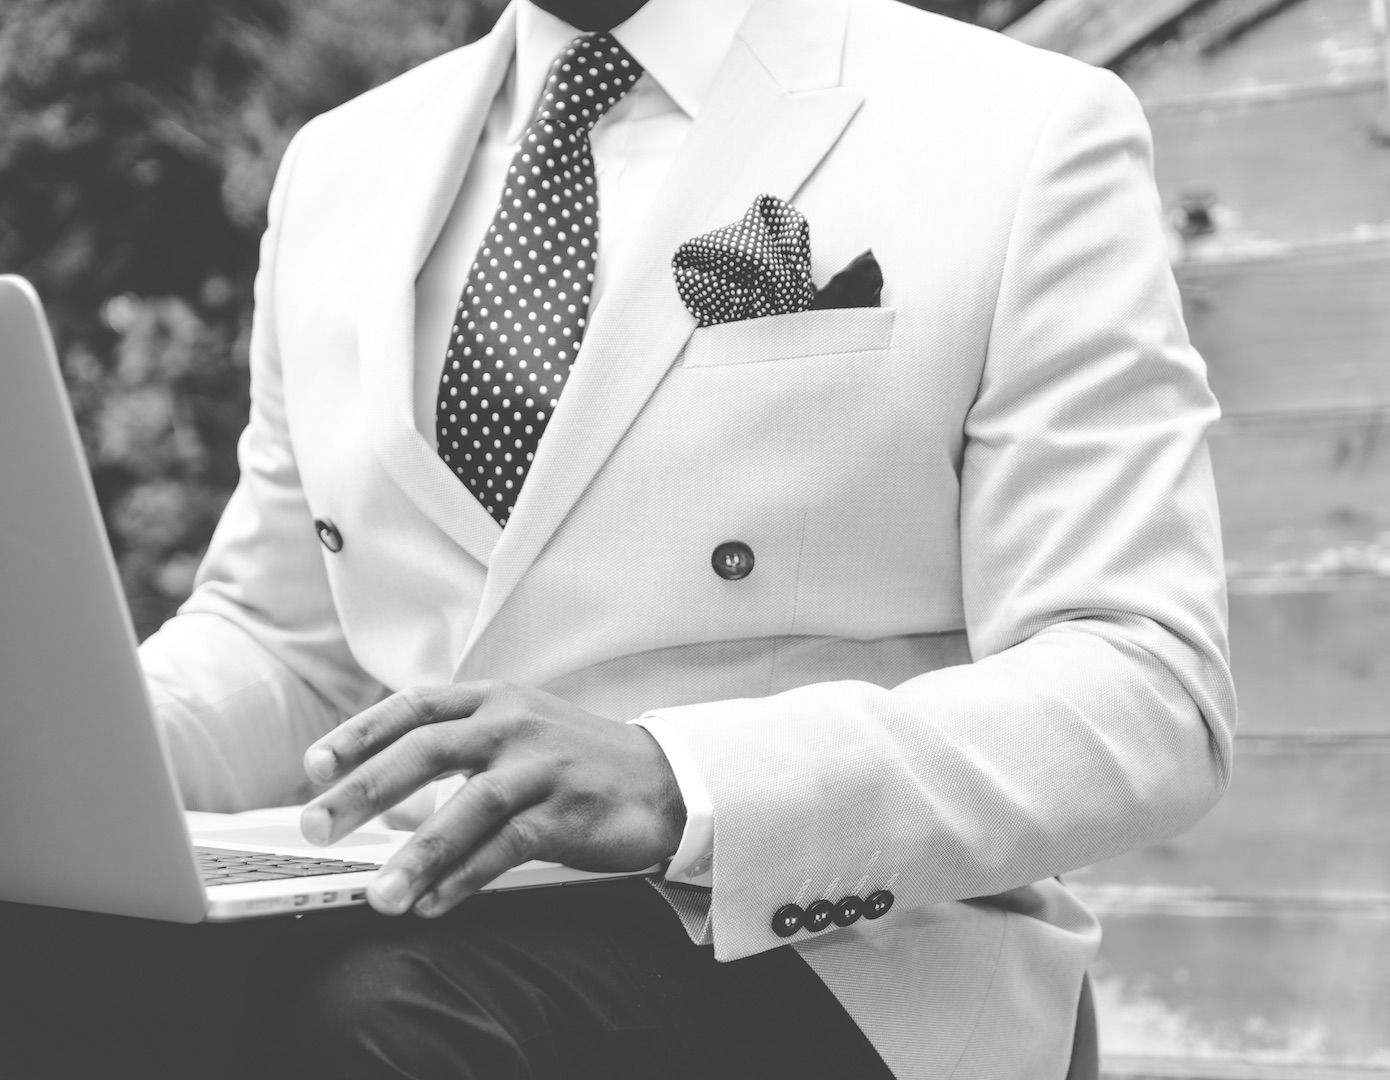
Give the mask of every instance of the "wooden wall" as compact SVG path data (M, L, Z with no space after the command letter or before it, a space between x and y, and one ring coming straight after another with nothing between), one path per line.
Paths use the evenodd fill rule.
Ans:
M1230 584L1233 666L1242 705L1235 778L1225 801L1190 834L1079 872L1070 879L1102 914L1107 935L1095 972L1108 1074L1116 1077L1390 1078L1390 151L1385 140L1387 92L1367 0L1220 0L1186 5L1174 30L1116 65L1144 102L1155 135L1158 183L1174 227L1176 267L1192 338L1205 357L1225 415L1210 441L1222 505ZM1197 200L1209 206L1210 232L1198 235L1180 208Z

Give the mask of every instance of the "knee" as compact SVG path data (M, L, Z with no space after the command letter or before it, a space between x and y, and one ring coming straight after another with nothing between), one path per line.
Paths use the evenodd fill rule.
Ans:
M489 1011L482 995L472 993L466 981L444 975L433 961L427 943L404 936L340 939L285 960L279 967L279 985L270 988L251 1037L289 1066L284 1073L352 1078L398 1077L501 1078L517 1074L514 1043Z
M418 993L419 972L417 958L390 942L364 941L334 953L290 983L294 999L288 1003L284 1015L295 1024L291 1034L316 1060L371 1058L374 1049L388 1036L409 1022L408 1011L402 1006Z
M377 1074L379 1037L399 1021L393 1018L396 993L407 988L414 977L412 959L386 942L366 940L358 942L342 939L335 942L297 941L274 961L258 994L253 989L244 1041L246 1058L283 1062L286 1077L314 1062L307 1075L370 1076Z

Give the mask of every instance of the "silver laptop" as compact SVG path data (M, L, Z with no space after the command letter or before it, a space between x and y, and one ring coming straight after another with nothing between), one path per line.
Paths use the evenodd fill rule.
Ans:
M0 276L0 900L190 923L295 913L360 904L377 869L410 835L369 825L325 850L308 844L285 809L235 815L185 812L151 712L136 652L136 641L40 302L32 287L20 277ZM631 875L584 873L551 863L529 862L502 875L489 889L532 887Z

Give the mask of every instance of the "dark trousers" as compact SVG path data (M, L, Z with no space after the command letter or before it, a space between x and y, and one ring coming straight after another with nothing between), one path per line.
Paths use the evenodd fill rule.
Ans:
M819 979L790 947L726 964L716 964L710 948L693 946L663 900L642 881L631 880L474 897L440 921L383 918L365 909L229 925L182 926L0 903L0 1071L19 1080L114 1075L191 1078L290 1076L296 1077L603 1078L846 1078L892 1080L878 1055Z

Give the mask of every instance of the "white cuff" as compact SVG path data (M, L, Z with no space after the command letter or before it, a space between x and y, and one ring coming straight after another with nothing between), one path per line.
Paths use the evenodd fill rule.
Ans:
M686 823L678 849L670 861L665 877L669 881L707 887L712 887L713 837L713 810L711 798L691 752L675 728L660 716L647 714L628 722L643 727L655 739L668 760L686 808Z

